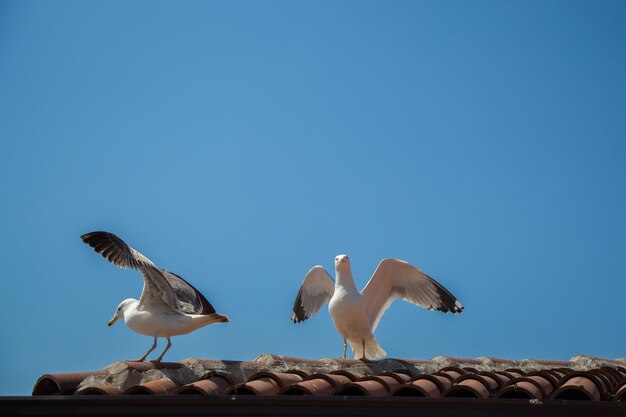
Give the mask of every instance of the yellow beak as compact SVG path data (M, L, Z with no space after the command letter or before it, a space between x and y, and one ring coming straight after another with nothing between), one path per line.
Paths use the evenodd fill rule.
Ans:
M119 318L120 317L116 315L116 316L113 317L108 323L108 325L109 327L113 325Z

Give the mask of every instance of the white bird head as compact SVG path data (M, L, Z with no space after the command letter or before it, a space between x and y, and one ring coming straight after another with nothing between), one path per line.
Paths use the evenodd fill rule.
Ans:
M350 261L348 256L346 255L339 255L335 257L335 267L337 270L346 268L350 269Z
M119 304L113 317L108 323L109 328L111 326L117 321L124 316L124 312L132 305L138 302L137 300L131 298L123 301Z

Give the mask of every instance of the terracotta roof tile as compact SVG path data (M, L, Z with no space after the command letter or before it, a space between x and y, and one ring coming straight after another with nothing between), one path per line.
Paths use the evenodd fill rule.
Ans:
M173 380L165 378L160 379L154 380L138 385L129 388L125 390L123 394L128 395L168 395L174 392L179 386Z
M301 395L322 396L329 395L336 385L351 381L348 378L336 375L315 375L313 378L286 386L279 393L279 395ZM337 383L332 377L339 379L345 379L345 382Z
M184 385L178 388L175 393L183 395L208 395L215 396L224 394L228 388L232 385L228 379L219 375L213 375L208 378Z
M615 396L615 400L620 401L626 402L626 380L622 380L622 384L621 385L617 391Z
M406 359L386 359L378 361L364 361L329 359L315 360L264 354L251 362L190 359L178 363L120 362L112 364L100 371L75 373L47 374L38 379L33 390L33 396L58 395L158 395L178 396L187 395L220 396L224 395L342 397L422 397L446 399L459 398L553 400L579 400L601 402L626 401L626 369L623 361L578 356L569 361L526 360L519 361L484 357L473 359L437 357L430 361Z
M603 390L600 382L589 373L585 374L576 373L576 374L565 378L565 382L552 394L551 398L555 399L574 400L589 400L598 401L602 398Z
M399 384L403 384L408 382L412 380L413 378L410 374L400 370L397 371L387 372L380 373L379 376L388 376L394 378Z
M528 375L526 376L513 378L504 385L497 394L496 397L503 398L517 398L540 399L548 398L554 389L554 385L548 377L540 375Z
M91 372L65 373L49 374L45 374L38 379L33 390L33 395L64 395L73 394L76 390L79 384L88 377L96 375L106 375L109 373L105 371L95 371Z
M390 396L404 396L425 397L436 398L441 397L443 392L447 392L452 386L452 381L448 378L440 375L430 374L417 376L410 382L399 385L390 391Z
M377 397L386 396L388 391L385 387L384 384L377 380L363 380L361 381L351 382L338 386L332 391L332 395L341 396L364 396Z
M281 373L283 372L272 372L262 371L250 377L246 383L237 384L229 388L224 392L228 395L276 395L283 387L302 381L303 379L301 372Z

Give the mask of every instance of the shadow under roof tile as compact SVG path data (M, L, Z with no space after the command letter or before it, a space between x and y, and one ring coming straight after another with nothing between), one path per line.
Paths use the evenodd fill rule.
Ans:
M615 394L614 399L617 401L626 402L626 381L624 381L622 385L618 387L618 389L616 393Z
M479 398L486 399L490 397L490 392L487 386L478 378L467 378L454 384L444 395L445 397L468 398Z
M539 399L548 398L555 388L555 387L549 378L553 378L550 376L547 377L540 374L535 375L529 375L512 379L508 381L496 395L496 397L505 398L522 398Z
M544 394L539 385L535 381L519 378L514 382L505 386L494 395L498 398L523 399L531 399L540 400L544 398Z
M551 396L552 399L568 400L578 400L599 401L603 397L600 383L591 375L587 375L582 373L574 373L565 378L563 383Z
M263 396L276 395L281 388L277 381L271 378L266 377L249 382L229 386L225 392L226 395L252 395Z
M387 395L388 391L384 384L380 381L375 379L369 379L367 380L361 380L341 385L332 390L331 394L335 396L362 396L379 397Z

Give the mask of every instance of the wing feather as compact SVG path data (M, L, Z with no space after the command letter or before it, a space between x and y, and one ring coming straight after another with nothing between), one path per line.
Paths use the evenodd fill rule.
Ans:
M208 315L216 312L212 305L208 301L201 293L184 279L173 272L162 269L160 270L174 291L181 305L182 312L189 314L195 314Z
M295 323L303 321L316 314L323 305L329 302L334 292L334 282L326 270L319 265L314 267L306 274L295 300L291 317L291 320Z
M164 274L153 262L139 252L129 246L121 239L115 235L108 232L97 231L82 235L81 239L108 260L120 268L128 268L137 269L141 271L144 281L144 285L141 296L139 300L139 304L154 303L165 303L175 311L182 312L183 307L177 298L177 294Z
M449 291L435 280L424 273L417 268L404 261L396 259L383 259L372 276L362 293L372 325L372 332L376 329L381 317L394 300L398 298L430 310L435 310L443 312L461 313L464 307Z

